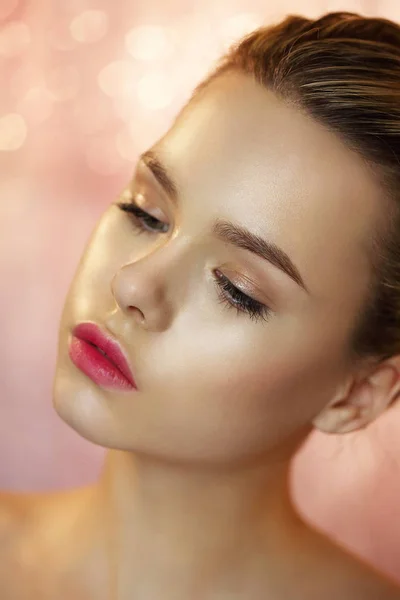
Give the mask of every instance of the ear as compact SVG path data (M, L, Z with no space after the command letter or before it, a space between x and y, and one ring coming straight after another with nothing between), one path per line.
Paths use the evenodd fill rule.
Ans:
M365 427L373 421L389 407L400 392L400 354L381 362L378 366L370 368L367 373L358 378L353 375L333 400L318 414L313 423L316 428L324 432L338 434L351 432Z

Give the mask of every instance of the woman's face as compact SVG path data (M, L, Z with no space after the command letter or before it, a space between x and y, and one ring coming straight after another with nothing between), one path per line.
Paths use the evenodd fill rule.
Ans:
M333 397L349 372L348 338L366 289L369 273L365 247L379 210L379 193L361 158L349 151L336 136L241 73L229 73L214 81L194 102L184 109L168 133L151 148L175 185L176 195L159 181L148 159L140 160L122 198L127 202L133 201L153 218L142 218L122 211L115 202L106 210L90 238L67 297L61 321L54 391L55 407L60 416L85 438L103 446L155 454L173 459L231 463L284 448L304 430ZM128 358L138 388L119 392L99 386L75 366L67 354L72 329L81 321L94 321L119 341Z

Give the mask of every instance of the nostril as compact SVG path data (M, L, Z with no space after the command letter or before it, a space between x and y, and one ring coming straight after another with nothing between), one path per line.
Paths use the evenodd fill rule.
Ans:
M143 324L145 320L145 317L141 310L138 307L130 305L127 310L131 313L137 312L137 316Z

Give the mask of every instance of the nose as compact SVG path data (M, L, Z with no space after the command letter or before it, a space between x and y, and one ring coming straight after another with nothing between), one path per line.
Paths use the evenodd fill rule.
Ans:
M122 267L113 277L111 286L114 298L121 311L128 317L135 320L140 326L146 329L154 331L159 331L167 328L169 319L166 294L159 281L155 281L150 275L144 275L135 262Z
M166 245L142 258L124 265L115 274L111 283L111 288L114 299L127 318L136 320L137 324L143 328L153 331L161 331L167 329L173 316L173 290L177 290L176 276L181 276L180 262L176 256L171 256L171 252Z

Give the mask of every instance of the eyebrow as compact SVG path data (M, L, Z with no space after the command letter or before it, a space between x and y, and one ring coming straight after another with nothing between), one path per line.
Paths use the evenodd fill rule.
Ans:
M221 219L217 219L213 226L212 234L222 241L229 243L237 247L247 250L264 259L282 271L300 286L305 292L310 293L298 269L286 252L274 243L267 241L260 236L253 233L240 225ZM150 170L155 178L173 202L177 205L179 198L178 186L166 168L157 155L154 150L148 150L140 155L139 160L143 161Z

